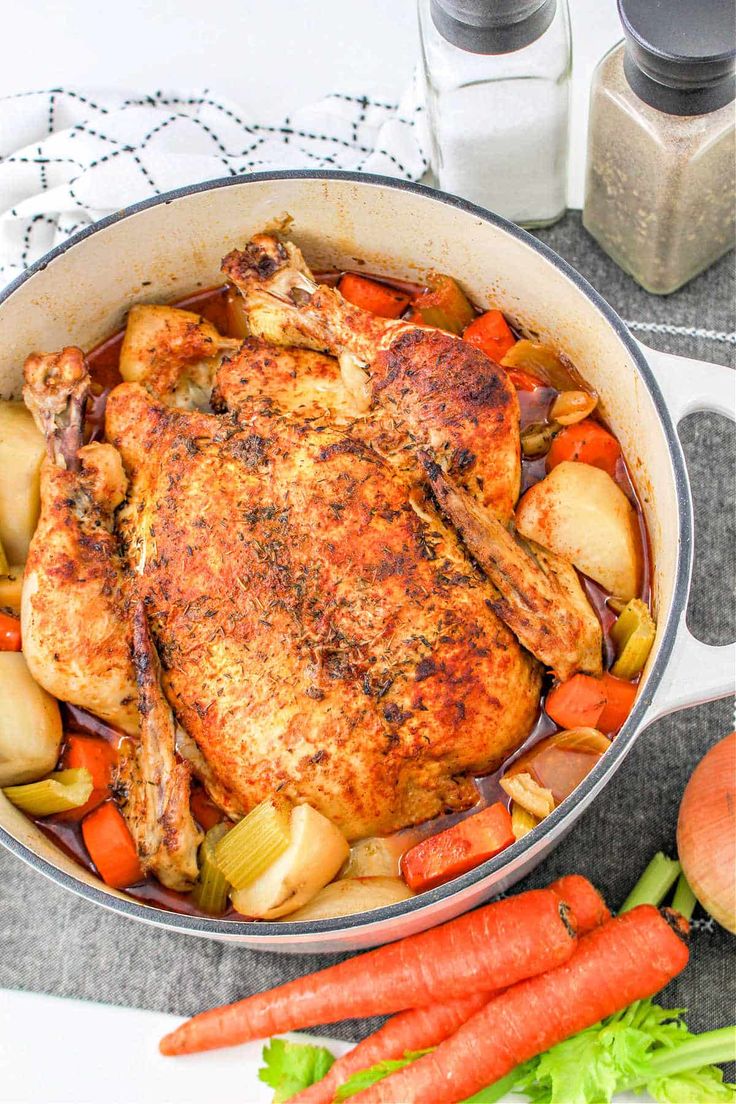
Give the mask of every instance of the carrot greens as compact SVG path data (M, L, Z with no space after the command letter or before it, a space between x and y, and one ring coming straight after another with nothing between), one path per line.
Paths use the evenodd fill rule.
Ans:
M725 1082L718 1065L736 1058L736 1025L700 1034L692 1034L684 1024L682 1009L667 1009L645 999L562 1042L517 1069L497 1083L475 1094L464 1104L494 1104L513 1091L534 1104L606 1104L617 1092L647 1092L659 1104L717 1104L736 1100L736 1086ZM266 1066L258 1076L277 1090L273 1104L281 1104L325 1075L332 1064L332 1056L323 1048L275 1039L263 1049ZM338 1090L335 1101L345 1101L425 1054L426 1050L407 1054L403 1059L385 1061L352 1075Z
M259 1071L258 1076L260 1080L274 1089L273 1104L283 1104L291 1097L323 1078L329 1071L335 1060L330 1051L323 1047L292 1042L281 1038L274 1038L263 1048L262 1057L264 1064Z

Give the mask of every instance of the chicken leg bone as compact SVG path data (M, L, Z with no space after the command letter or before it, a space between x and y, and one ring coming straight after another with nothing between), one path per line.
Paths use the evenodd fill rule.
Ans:
M161 687L161 668L148 626L144 604L139 602L133 616L133 658L138 689L138 705L140 716L140 734L137 742L131 742L122 762L118 780L124 796L123 811L137 847L143 869L152 871L165 886L180 891L191 890L198 873L197 850L203 836L192 818L189 805L191 770L189 764L177 760L175 752L176 729L172 712Z
M82 444L85 407L90 387L90 380L83 353L78 347L65 347L59 353L33 354L26 359L24 370L25 384L23 388L23 397L38 427L45 437L49 456L58 467L78 472L80 463L77 453Z

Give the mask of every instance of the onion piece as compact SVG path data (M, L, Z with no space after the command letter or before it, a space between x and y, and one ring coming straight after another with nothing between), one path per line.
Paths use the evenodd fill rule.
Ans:
M696 767L685 789L678 818L677 841L680 862L687 881L701 904L716 921L729 931L736 934L736 731L713 746Z

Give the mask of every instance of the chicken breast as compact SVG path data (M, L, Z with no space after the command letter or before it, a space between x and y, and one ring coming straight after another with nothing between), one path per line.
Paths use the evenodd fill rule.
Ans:
M475 801L472 775L490 771L526 736L539 708L540 670L490 608L492 590L426 500L418 505L400 472L360 441L340 429L290 417L270 401L218 416L178 412L155 401L139 384L125 384L113 391L107 407L107 436L120 453L131 484L117 521L122 555L132 571L160 654L166 691L179 723L196 742L217 780L235 797L243 813L274 790L310 804L331 818L349 838L385 833Z

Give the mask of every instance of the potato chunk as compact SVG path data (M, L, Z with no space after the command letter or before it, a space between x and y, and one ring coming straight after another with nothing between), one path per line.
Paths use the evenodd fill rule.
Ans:
M396 877L399 872L401 856L407 847L406 843L395 837L373 837L365 838L352 845L350 856L340 876L344 879L383 877Z
M9 786L38 780L54 769L58 758L62 737L62 724L57 702L36 683L29 671L21 652L0 652L0 769L0 786Z
M606 472L581 462L563 462L554 468L546 478L529 489L517 507L516 520L518 532L567 560L614 595L629 601L638 593L641 568L641 549L636 513L623 492Z
M310 902L288 917L289 921L315 920L337 918L384 907L408 899L414 895L401 878L374 876L343 879L325 886Z
M9 563L14 564L25 562L31 538L36 528L39 511L39 467L45 452L44 438L35 425L32 415L22 403L0 401L0 539Z
M349 854L349 846L344 836L332 822L309 805L295 806L290 815L290 842L288 847L266 870L247 886L231 893L231 900L236 910L246 916L261 919L274 919L295 911L312 899L337 873Z

